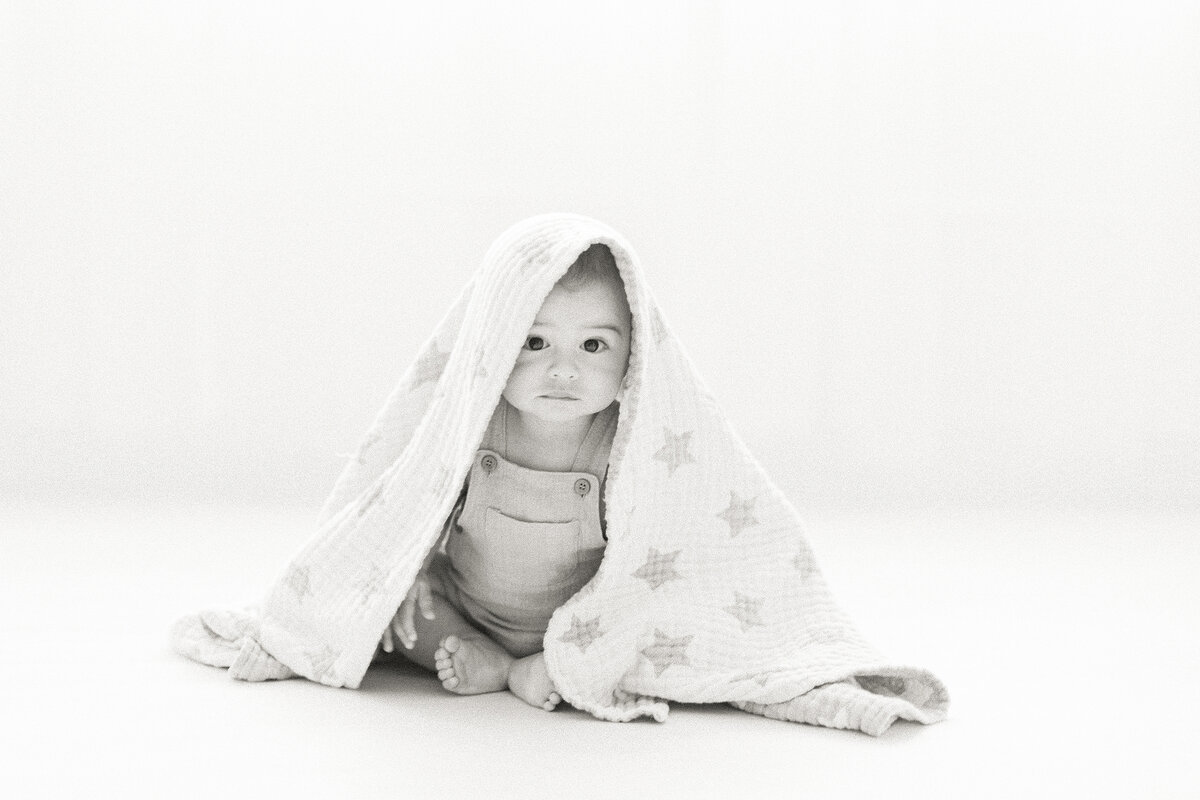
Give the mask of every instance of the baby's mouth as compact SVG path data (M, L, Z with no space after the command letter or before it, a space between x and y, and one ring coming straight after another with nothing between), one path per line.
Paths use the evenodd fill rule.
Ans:
M580 399L575 396L563 393L552 393L543 395L543 397L550 399L569 400L577 400Z

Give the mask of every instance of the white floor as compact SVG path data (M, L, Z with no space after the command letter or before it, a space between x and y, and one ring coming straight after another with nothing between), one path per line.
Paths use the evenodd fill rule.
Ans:
M301 680L249 685L175 655L166 646L166 630L175 616L198 608L252 602L311 530L315 511L174 508L28 508L0 505L0 665L0 797L451 797L464 792L491 797L1200 797L1197 716L1200 712L1200 517L1072 514L810 515L809 535L832 587L868 638L895 659L928 667L944 678L952 693L951 719L930 728L900 722L881 738L767 720L721 706L675 706L668 722L604 723L572 709L539 713L506 694L464 698L445 693L432 678L413 668L372 669L360 691L330 689Z

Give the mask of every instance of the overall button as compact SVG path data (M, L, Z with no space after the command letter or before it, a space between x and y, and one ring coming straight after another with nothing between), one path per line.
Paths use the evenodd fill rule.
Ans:
M574 485L574 488L577 494L581 497L587 495L591 487L589 481L581 478L576 481Z
M495 470L497 463L497 459L492 454L486 454L481 460L481 465L487 474Z

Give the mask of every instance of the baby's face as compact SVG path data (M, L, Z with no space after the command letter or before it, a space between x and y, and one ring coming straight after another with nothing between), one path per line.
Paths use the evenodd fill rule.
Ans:
M614 280L594 280L586 285L569 291L557 284L544 302L526 339L503 393L504 398L519 411L549 422L563 422L601 411L612 403L625 375L630 349L631 320L622 285Z

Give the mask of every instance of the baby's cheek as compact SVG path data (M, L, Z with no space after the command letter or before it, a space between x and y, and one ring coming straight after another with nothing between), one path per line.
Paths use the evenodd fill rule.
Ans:
M515 365L508 378L506 384L506 389L517 387L524 381L527 370L522 364Z

